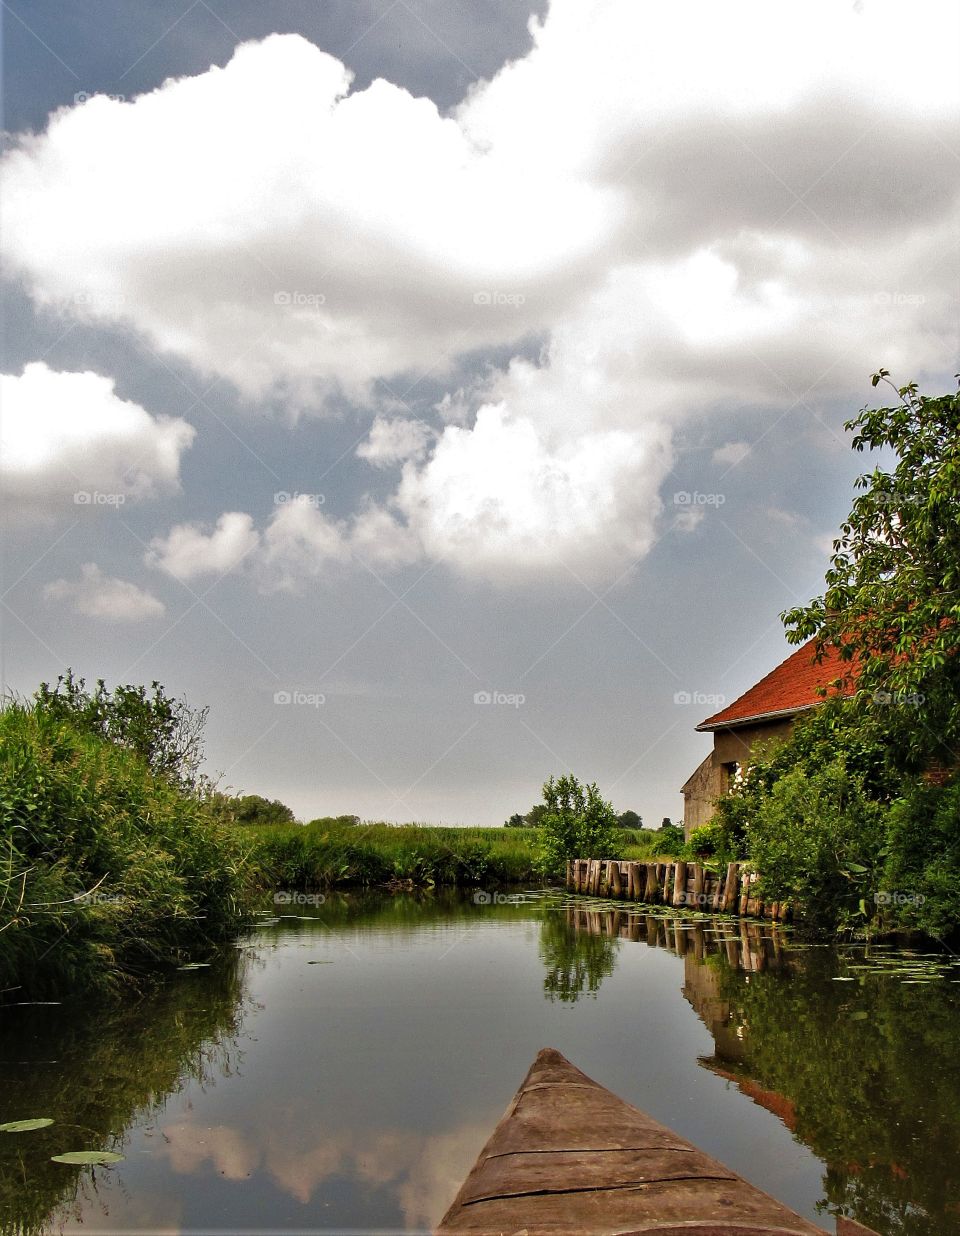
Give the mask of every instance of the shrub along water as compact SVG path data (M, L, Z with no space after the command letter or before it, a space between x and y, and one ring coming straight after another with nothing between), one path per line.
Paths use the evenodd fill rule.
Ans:
M135 986L159 970L173 968L195 952L233 931L243 918L244 856L235 832L211 818L200 793L186 788L169 770L157 771L135 746L103 736L68 708L50 707L40 695L31 703L8 702L0 715L0 989L25 995Z

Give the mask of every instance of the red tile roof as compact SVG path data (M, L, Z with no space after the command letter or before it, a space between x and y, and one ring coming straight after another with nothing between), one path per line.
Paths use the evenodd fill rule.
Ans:
M828 687L850 664L841 662L837 650L830 647L819 664L814 659L814 641L810 640L730 705L703 721L695 728L699 731L708 731L789 716L814 706L824 699L817 692L817 687Z

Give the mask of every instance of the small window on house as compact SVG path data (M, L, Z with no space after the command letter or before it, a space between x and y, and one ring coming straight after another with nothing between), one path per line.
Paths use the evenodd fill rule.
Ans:
M728 792L736 785L740 778L741 766L736 760L722 764L723 776L723 788L724 792Z

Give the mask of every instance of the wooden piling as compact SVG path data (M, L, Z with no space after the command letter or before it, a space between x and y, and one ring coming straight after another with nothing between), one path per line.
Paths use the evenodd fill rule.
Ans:
M673 891L671 904L675 907L682 907L686 901L686 884L685 886L687 863L683 860L677 860L674 865L673 880Z
M700 910L704 910L704 883L705 877L703 865L699 862L693 863L693 887L692 891L694 908Z
M617 898L623 897L623 886L622 875L619 861L612 861L609 865L610 870L611 890L611 895Z

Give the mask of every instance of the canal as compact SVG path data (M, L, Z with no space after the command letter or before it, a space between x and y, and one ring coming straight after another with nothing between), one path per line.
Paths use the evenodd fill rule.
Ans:
M838 948L802 944L772 925L626 909L559 894L484 894L332 895L320 904L270 901L256 927L231 946L137 1002L18 1005L9 993L0 1014L0 1120L48 1119L44 1128L0 1133L0 1230L7 1232L342 1232L430 1230L450 1202L540 1047L555 1046L585 1072L830 1232L833 1214L846 1213L887 1236L960 1236L960 960L950 955L878 946ZM108 1151L124 1157L105 1165L72 1165L51 1157L77 1151Z

